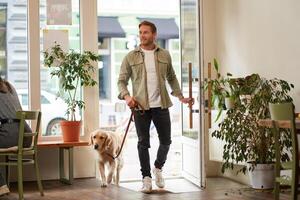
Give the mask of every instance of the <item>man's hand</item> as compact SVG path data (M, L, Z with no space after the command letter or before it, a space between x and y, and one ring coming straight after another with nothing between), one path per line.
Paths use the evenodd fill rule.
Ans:
M194 103L194 98L185 98L182 96L179 98L180 102L181 102L185 104L189 104L193 105Z
M126 103L130 108L134 108L136 106L136 102L133 97L129 96L131 95L126 95L124 98L126 102Z

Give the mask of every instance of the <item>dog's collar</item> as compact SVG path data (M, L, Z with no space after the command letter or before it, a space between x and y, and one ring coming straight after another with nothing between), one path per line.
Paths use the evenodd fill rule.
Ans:
M105 151L104 153L110 157L114 160L116 158L114 156Z

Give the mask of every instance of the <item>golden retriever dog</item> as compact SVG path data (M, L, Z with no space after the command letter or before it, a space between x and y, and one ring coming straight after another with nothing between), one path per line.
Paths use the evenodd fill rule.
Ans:
M119 134L116 132L106 131L99 129L91 133L91 138L90 142L91 144L98 153L99 157L98 159L99 165L99 169L101 181L101 187L106 187L109 183L110 185L113 179L114 184L119 185L119 183L120 171L123 166L123 162L122 153L118 157L114 159L113 157L114 157L118 154L120 150L123 137ZM105 167L107 167L108 170L108 174L106 178Z

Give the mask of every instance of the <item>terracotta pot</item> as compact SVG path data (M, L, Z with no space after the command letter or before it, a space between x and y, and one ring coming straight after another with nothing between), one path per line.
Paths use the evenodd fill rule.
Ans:
M62 131L63 139L64 142L78 142L79 140L81 129L81 121L61 121L60 123Z

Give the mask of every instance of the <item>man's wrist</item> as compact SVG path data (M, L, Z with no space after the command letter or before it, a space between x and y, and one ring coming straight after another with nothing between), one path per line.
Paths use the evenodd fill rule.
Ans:
M124 100L125 100L131 96L127 94L124 96Z
M182 94L178 96L179 100L182 100L184 97Z

